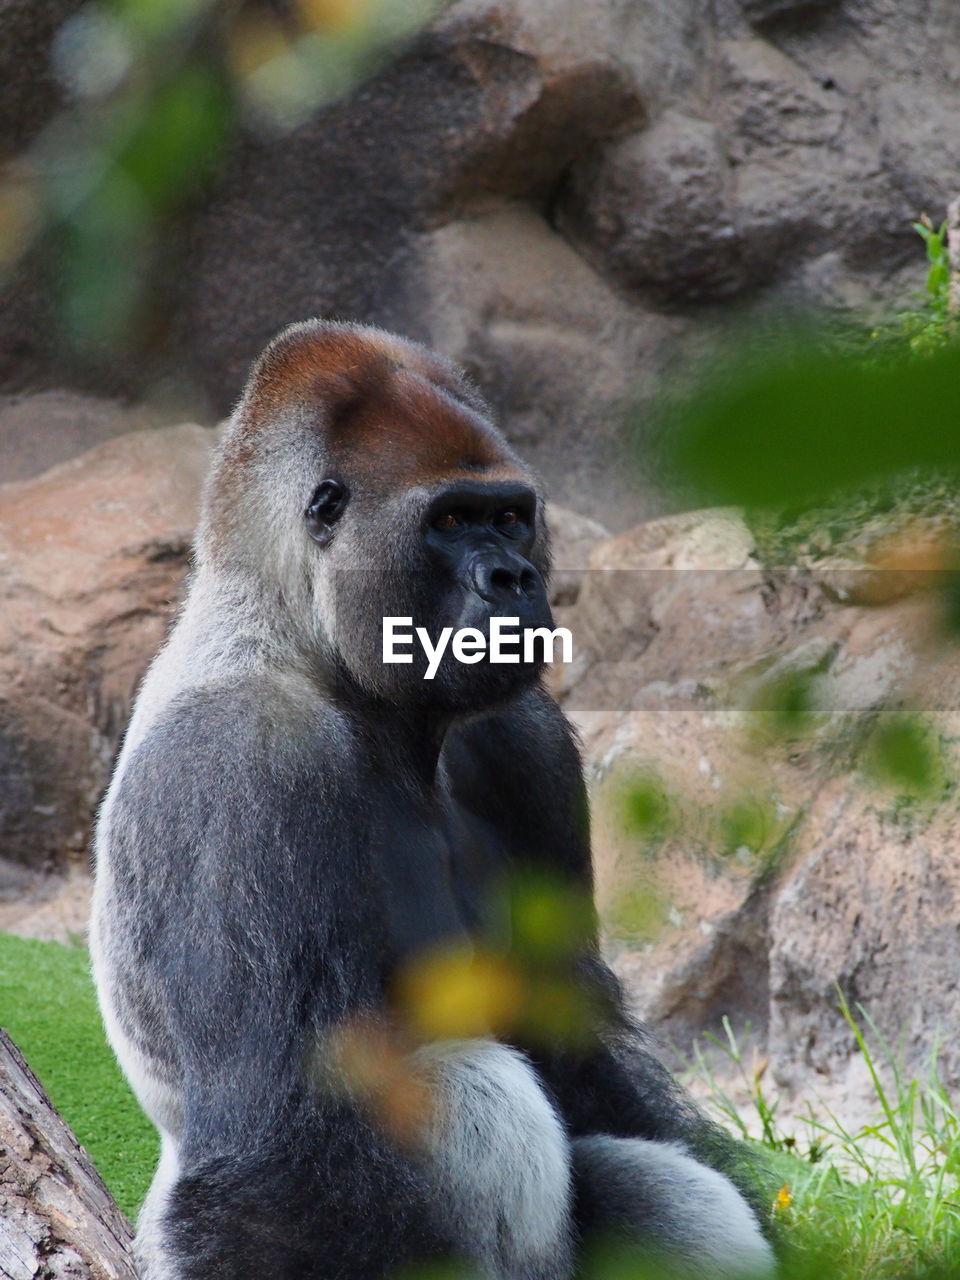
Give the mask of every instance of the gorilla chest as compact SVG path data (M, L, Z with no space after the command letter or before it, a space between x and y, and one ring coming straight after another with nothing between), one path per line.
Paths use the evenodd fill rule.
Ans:
M508 865L508 851L497 830L449 797L427 807L393 797L393 802L382 810L374 834L374 859L379 875L382 910L391 960L394 964L420 949L460 937L487 938L497 934L496 899Z

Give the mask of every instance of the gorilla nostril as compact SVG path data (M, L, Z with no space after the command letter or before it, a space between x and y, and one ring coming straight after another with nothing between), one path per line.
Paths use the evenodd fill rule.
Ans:
M535 569L520 557L500 558L494 561L492 557L478 556L470 564L467 574L467 582L476 593L491 604L502 604L506 601L534 598L542 588L539 576Z
M496 567L491 571L490 578L490 584L495 590L503 592L513 592L516 588L518 584L517 575L510 569L503 567Z

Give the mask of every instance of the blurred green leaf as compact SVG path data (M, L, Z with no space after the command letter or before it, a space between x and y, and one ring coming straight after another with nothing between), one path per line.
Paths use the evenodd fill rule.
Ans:
M152 214L136 184L118 169L110 172L93 196L64 223L59 240L60 254L61 319L66 338L78 350L120 345L127 327L134 322L142 296L143 273L147 270L154 229Z
M118 158L117 164L136 184L154 210L161 211L181 205L211 178L228 144L233 126L233 112L231 100L221 77L212 66L198 61L178 69L177 74L156 92Z
M137 33L145 43L152 43L163 39L194 20L200 18L214 7L214 0L106 0L105 8L123 19L130 30Z
M749 708L752 730L763 738L771 734L786 738L802 737L812 731L820 714L817 693L817 681L823 669L822 663L811 667L787 670L765 678L755 688L749 703Z
M752 508L802 506L816 502L841 487L850 487L919 466L954 475L960 470L960 347L946 346L920 361L903 358L881 368L867 366L859 357L822 346L810 336L767 351L762 359L747 359L711 379L681 410L665 448L677 476L694 487L703 500Z
M278 5L269 0L222 4L215 0L90 0L60 24L51 47L51 72L63 87L66 104L0 181L0 270L4 278L31 249L50 264L59 296L61 336L83 363L149 354L161 342L165 321L164 292L186 261L188 237L183 214L188 204L208 191L240 128L266 124L280 134L297 126L318 107L350 91L434 13L437 0L296 0Z
M668 917L670 903L665 891L646 875L638 874L629 888L617 895L604 911L605 928L612 937L634 944L652 941L661 933Z
M511 879L509 889L512 949L527 959L552 960L579 954L593 934L596 920L590 895L552 875L525 876Z
M942 261L935 261L928 272L927 279L927 290L931 293L935 293L949 284L950 276L949 268Z
M723 810L720 816L720 827L723 851L728 854L733 854L744 848L755 854L763 851L776 835L779 826L774 802L768 797L742 796Z
M903 794L921 796L930 793L943 779L942 759L938 740L929 726L920 717L897 713L885 719L875 729L868 742L865 762L868 771L878 782Z
M644 773L629 779L624 785L621 800L622 818L629 832L648 840L654 839L663 833L671 819L671 803L663 783L656 775Z

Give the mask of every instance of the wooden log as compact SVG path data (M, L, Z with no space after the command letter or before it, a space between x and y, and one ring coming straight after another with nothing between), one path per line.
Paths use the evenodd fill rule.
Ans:
M84 1149L52 1105L45 1091L6 1032L0 1029L0 1280L137 1280L131 1253L132 1231Z

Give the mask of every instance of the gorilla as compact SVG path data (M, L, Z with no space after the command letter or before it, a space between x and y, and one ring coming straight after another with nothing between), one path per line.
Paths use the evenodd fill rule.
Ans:
M768 1190L738 1144L706 1119L676 1084L624 1011L618 984L600 957L592 907L564 954L545 961L553 986L511 939L510 885L538 881L592 901L588 821L580 759L571 729L544 687L542 660L462 662L446 650L433 679L424 679L425 656L385 664L381 644L384 617L410 618L435 638L444 627L488 629L494 617L517 632L551 625L543 494L460 369L420 346L372 328L312 320L284 330L255 363L207 482L190 587L180 617L145 678L98 822L91 948L101 1008L117 1057L162 1140L159 1166L139 1218L135 1250L144 1280L371 1280L440 1265L492 1280L567 1280L579 1273L591 1239L627 1240L681 1277L772 1276ZM545 1030L551 1019L499 1016L489 1000L470 1023L431 1021L410 997L448 958L469 976L484 958L533 993L526 1010L548 1015L563 991L581 1011L576 1034Z

